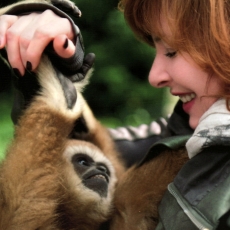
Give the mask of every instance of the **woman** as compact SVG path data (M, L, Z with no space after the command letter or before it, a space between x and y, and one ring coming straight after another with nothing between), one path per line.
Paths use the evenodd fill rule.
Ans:
M137 37L156 48L156 55L149 74L149 83L155 87L169 87L172 96L179 96L180 99L167 125L163 129L160 134L151 139L152 143L161 138L161 143L168 144L163 137L173 136L178 146L178 135L190 134L194 130L193 136L187 141L186 146L190 159L178 174L173 183L169 185L168 190L162 200L159 210L160 222L156 229L229 229L228 221L230 213L230 202L229 185L230 180L229 127L230 120L229 103L230 69L229 65L230 55L230 38L229 34L230 2L217 0L144 0L121 0L120 7L124 12L125 17ZM39 14L30 14L19 18L15 16L5 16L0 18L0 49L7 45L7 52L11 65L23 75L26 67L32 70L38 65L42 50L53 40L56 53L63 57L70 57L75 51L73 40L73 33L68 21L64 21L49 11L49 20L53 27L52 32L44 30L40 33L39 22L47 19L47 12ZM119 142L119 146L127 146L127 140ZM39 24L28 23L30 17ZM57 21L68 24L60 28ZM63 50L63 44L68 43L67 49ZM31 51L34 46L41 47L37 50ZM23 43L24 37L30 38ZM117 130L114 134L117 138ZM38 39L39 35L43 39Z
M160 1L140 1L122 0L120 4L124 11L124 15L130 26L139 38L156 48L156 56L149 75L149 82L155 87L169 87L172 96L179 96L183 104L182 108L189 116L189 126L195 130L193 136L187 141L186 146L190 160L182 169L175 178L174 183L170 184L159 208L159 213L161 221L156 229L229 229L230 227L227 223L230 208L228 191L229 177L229 121L230 117L229 108L229 102L230 70L229 66L230 54L230 29L229 25L230 13L230 2L209 0L201 1L172 1L168 0Z

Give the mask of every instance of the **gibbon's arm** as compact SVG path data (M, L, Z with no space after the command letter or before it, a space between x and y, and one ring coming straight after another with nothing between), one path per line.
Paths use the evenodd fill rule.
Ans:
M114 143L109 133L106 128L101 125L99 121L96 120L93 114L87 104L85 102L84 106L82 118L84 122L83 126L86 131L86 135L82 138L82 129L80 132L80 139L85 139L86 140L93 143L101 148L104 153L109 153L107 157L113 162L113 163L119 178L123 174L124 170L124 163L117 151L116 151ZM52 0L48 1L40 0L25 0L27 1L22 1L9 6L2 9L0 9L0 15L7 11L8 12L20 12L22 6L22 10L29 9L35 10L34 6L38 3L38 9L44 4L46 8L51 6L47 3L51 3L58 7L62 7L62 9L66 9L67 12L70 12L76 15L81 16L81 12L71 1L67 0ZM68 76L71 81L75 81L80 78L75 76L78 75L78 71L85 76L86 72L93 64L94 58L93 54L87 54L83 62L84 69L79 71L72 69L74 75L70 77ZM77 130L77 139L79 134ZM74 59L76 64L76 56ZM51 59L52 64L56 67L52 61ZM57 10L56 6L54 9ZM19 10L16 8L19 7ZM60 69L56 68L60 71ZM26 4L28 7L27 9ZM57 60L57 58L54 59Z
M36 11L37 12L41 12L49 9L59 16L63 18L67 18L71 24L75 38L76 52L68 59L58 56L53 49L51 42L44 51L49 58L53 66L64 75L68 77L72 82L77 82L83 79L89 70L92 66L94 61L95 55L91 53L87 54L84 58L84 49L83 42L79 28L75 25L73 21L67 14L73 15L75 19L81 16L81 12L78 8L74 3L68 0L53 0L49 1L39 0L28 0L26 1L21 1L7 7L0 9L0 14L15 14L17 15L29 13ZM13 82L16 88L15 92L13 109L11 114L14 124L16 124L21 112L31 100L38 88L36 80L34 81L34 76L32 72L26 71L25 75L22 79L19 75L17 79L14 74L12 77L15 78ZM7 62L7 55L4 49L0 50L0 54ZM59 10L60 7L63 11Z
M20 119L15 131L15 137L0 168L0 229L8 230L19 229L39 229L38 223L44 226L48 225L56 217L52 215L60 198L59 193L61 181L59 175L62 171L63 165L62 154L66 144L67 139L72 130L75 121L80 115L84 101L78 90L76 94L75 88L72 89L72 109L68 109L66 99L56 73L49 65L48 59L43 61L44 65L40 64L38 72L38 76L41 87L41 91L39 95L35 97L31 104ZM82 83L79 83L79 91Z

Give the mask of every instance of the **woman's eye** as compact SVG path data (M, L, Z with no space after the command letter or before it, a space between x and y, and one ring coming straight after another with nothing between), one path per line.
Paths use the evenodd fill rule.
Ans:
M165 55L165 56L171 58L173 57L178 53L175 51L171 52L167 52Z

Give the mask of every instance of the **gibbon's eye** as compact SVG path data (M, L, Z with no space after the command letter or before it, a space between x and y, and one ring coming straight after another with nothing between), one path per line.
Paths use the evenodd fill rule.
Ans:
M172 58L176 56L177 52L175 51L171 52L168 52L164 55L167 57Z
M78 164L85 166L89 166L90 164L86 158L82 157L83 158L80 158L76 161L78 161Z
M85 154L81 153L79 153L75 154L72 158L72 162L75 166L79 165L80 166L86 167L90 167L94 162L92 158L89 156Z

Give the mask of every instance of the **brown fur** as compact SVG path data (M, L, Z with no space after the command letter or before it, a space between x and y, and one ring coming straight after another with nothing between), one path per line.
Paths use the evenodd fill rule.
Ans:
M35 229L44 226L51 226L50 223L56 218L53 215L60 198L60 177L59 173L62 167L61 152L63 152L65 146L66 138L71 130L72 123L57 113L51 113L47 107L36 101L32 104L30 108L25 114L21 120L15 134L15 139L11 147L8 152L6 159L1 166L0 179L0 187L1 191L0 202L0 229ZM48 122L48 126L44 123Z
M152 160L145 163L140 166L134 166L127 171L122 179L118 183L114 198L115 206L115 212L111 224L111 230L116 230L120 229L125 230L153 230L158 222L158 206L166 189L168 184L172 182L177 173L188 159L187 152L183 149L174 151L170 150L163 152Z

